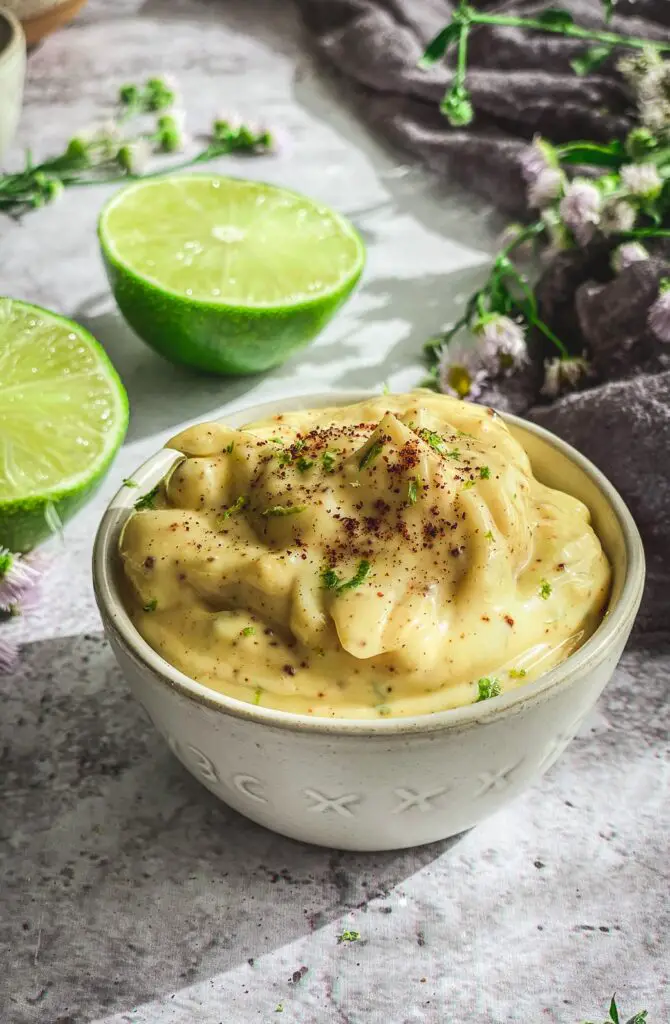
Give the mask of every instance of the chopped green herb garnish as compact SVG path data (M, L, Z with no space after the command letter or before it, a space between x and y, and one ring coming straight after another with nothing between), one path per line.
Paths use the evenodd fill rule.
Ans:
M298 470L303 473L307 471L314 466L314 461L301 456L297 461L296 465Z
M444 442L440 435L433 431L431 431L426 428L419 429L419 436L435 450L440 454L444 454Z
M250 636L254 634L255 632L255 627L253 626L246 626L242 631L242 636Z
M376 707L378 714L383 717L391 716L392 712L391 707L385 704L381 704Z
M322 454L321 459L323 467L326 472L332 472L334 468L336 461L336 457L332 452L327 451Z
M321 579L323 587L327 589L335 589L339 586L341 579L332 567L323 570L321 574Z
M248 500L246 496L240 495L232 505L224 509L221 514L217 519L217 526L219 526L229 518L241 510L246 506Z
M344 930L341 934L337 936L337 940L338 944L346 942L355 942L359 940L361 936L359 932L354 930Z
M519 669L513 668L509 670L509 677L513 679L520 679L525 677L527 673L527 670L523 668Z
M254 705L259 705L262 696L263 690L260 686L255 689L254 693L253 702Z
M490 468L487 466L481 466L479 472L481 479L489 479L491 475Z
M408 493L407 500L409 504L415 504L418 497L418 493L419 481L417 477L413 477L408 483Z
M233 454L232 453L234 449L234 441L232 441L225 447L224 451L229 454Z
M387 395L391 393L391 390L387 382L384 382L382 386L382 393L383 395Z
M381 441L377 441L371 445L359 461L359 468L364 469L371 465L377 458L383 449L383 444Z
M123 482L123 486L130 488L136 488L140 485L137 482L129 478L124 478L122 482Z
M284 1012L284 1007L282 1003L279 1003L275 1008L275 1012L280 1013Z
M284 443L282 439L278 437L272 437L268 440L272 443L280 445L283 445Z
M297 439L292 446L296 454L303 450L306 445L306 441L303 439Z
M277 457L280 465L287 465L292 461L292 457L290 451L281 451Z
M459 460L461 457L461 452L459 448L455 448L450 451L445 453L447 458L455 460Z
M547 600L550 596L552 592L552 588L550 583L546 579L542 579L540 583L540 587L539 592L542 599Z
M501 691L501 685L499 680L494 677L486 677L478 679L478 694L476 703L499 695Z
M156 598L153 598L142 607L145 612L152 612L156 610L158 603Z
M343 592L357 587L363 583L370 571L370 563L366 560L361 560L354 576L347 581L340 583L338 587L338 592Z
M274 506L266 509L261 513L265 517L283 517L295 515L304 512L307 506L300 506Z
M148 492L139 498L134 504L134 508L137 510L153 509L156 496L158 495L161 486L157 484Z
M466 481L463 485L463 489L469 489L475 486L476 481L472 479Z
M366 560L361 560L354 576L345 581L340 577L332 567L327 567L321 574L322 585L327 589L335 590L339 593L358 587L365 579L370 571L370 563Z
M488 530L484 535L486 540L492 541L494 540L494 536L492 531Z

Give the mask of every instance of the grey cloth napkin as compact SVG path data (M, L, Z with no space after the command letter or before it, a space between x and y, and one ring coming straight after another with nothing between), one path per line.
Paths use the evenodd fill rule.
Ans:
M424 72L416 67L427 42L445 24L454 5L446 0L295 0L316 47L349 82L357 110L377 132L452 181L457 181L514 218L527 215L524 186L518 163L519 152L537 132L557 142L582 138L603 141L626 134L634 112L630 96L611 59L596 75L578 78L569 63L586 49L579 41L503 28L475 30L471 38L468 81L476 112L475 122L463 130L450 127L437 106L451 75L446 65ZM657 340L647 327L647 313L658 292L658 281L670 275L670 263L661 247L648 262L637 264L615 277L610 268L609 253L596 245L584 252L567 252L551 260L537 288L543 317L577 354L588 349L597 376L593 387L546 405L536 405L543 358L550 354L538 347L534 364L519 380L502 382L484 396L489 403L527 416L571 442L604 471L627 501L643 534L648 561L648 583L637 628L647 644L657 641L667 649L670 614L670 347ZM621 5L612 25L622 33L658 39L670 39L670 0L639 0ZM601 25L602 11L600 0L562 0L581 25ZM534 0L500 3L483 0L477 6L531 15L548 5Z

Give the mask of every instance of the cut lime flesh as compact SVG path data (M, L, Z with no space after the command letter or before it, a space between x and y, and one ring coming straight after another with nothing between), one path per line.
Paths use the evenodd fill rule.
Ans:
M140 336L170 360L221 373L254 373L278 364L316 335L349 295L360 276L364 262L364 245L349 222L328 208L289 191L268 185L211 175L168 176L130 185L112 198L100 217L99 238L110 282L122 313Z
M128 405L125 391L105 352L92 336L78 325L48 311L17 300L0 297L0 545L15 551L27 551L48 535L84 503L102 477L124 437L128 421Z

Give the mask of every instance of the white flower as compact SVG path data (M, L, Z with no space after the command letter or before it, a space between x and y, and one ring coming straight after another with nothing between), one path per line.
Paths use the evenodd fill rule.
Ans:
M541 209L549 205L562 194L566 181L564 173L558 168L547 167L540 172L528 188L528 201L531 208L537 208Z
M670 278L665 278L661 280L659 287L659 296L653 304L648 312L647 323L651 330L661 342L670 344Z
M590 363L583 357L559 357L544 361L544 367L545 375L541 393L550 398L555 398L567 391L573 391L590 375L591 371Z
M649 259L649 253L643 245L637 242L628 242L620 245L613 252L611 258L611 264L613 269L618 273L627 268L636 262L640 262Z
M628 242L617 247L613 252L611 258L611 265L615 272L619 273L636 262L640 262L649 259L649 254L645 247L637 242Z
M442 351L438 365L438 379L441 391L445 394L458 398L476 399L480 394L487 375L480 352L477 347L462 341L452 340Z
M663 183L655 165L650 163L623 165L620 170L620 176L625 188L630 194L646 198L654 198L658 196L662 188Z
M568 187L564 196L559 205L559 212L565 224L572 232L579 245L587 245L591 239L599 222L602 202L601 193L595 185L585 179L575 179Z
M541 173L548 169L557 167L557 161L553 147L539 136L535 136L531 145L524 148L520 153L519 160L523 176L529 185L533 184Z
M511 372L525 364L528 358L524 328L508 317L500 314L491 314L484 317L473 327L473 332L481 339L482 363L492 375Z
M629 231L634 227L637 216L637 210L632 204L624 200L613 200L605 204L602 213L600 227L604 234L614 234Z
M32 560L30 556L14 555L4 548L0 548L0 612L13 613L17 611L25 601L31 597L42 575L41 567Z

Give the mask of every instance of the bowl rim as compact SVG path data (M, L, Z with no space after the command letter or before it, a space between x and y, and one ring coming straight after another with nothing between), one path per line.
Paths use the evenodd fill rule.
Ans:
M0 45L0 64L11 57L14 50L20 48L23 35L23 30L20 22L17 16L10 10L0 5L0 20L4 21L10 31L10 35L4 48Z
M128 656L174 692L208 709L269 727L333 736L338 735L374 737L405 736L468 727L519 711L521 706L547 697L549 692L582 677L603 660L622 632L626 635L638 609L645 578L645 559L641 538L631 513L612 484L585 456L543 427L509 413L496 412L504 422L532 434L577 465L604 496L619 525L625 546L626 565L625 576L619 597L589 640L559 665L532 682L485 701L431 713L378 720L350 718L327 718L262 707L225 695L191 679L153 650L136 629L123 605L114 580L113 560L121 527L133 505L133 492L123 486L110 502L99 525L94 542L92 563L94 592L105 628L110 631ZM378 391L349 389L303 394L231 410L228 417L217 417L213 422L234 418L239 422L250 422L262 416L299 409L348 404L379 396ZM160 480L184 454L165 447L145 461L131 476L144 488Z

